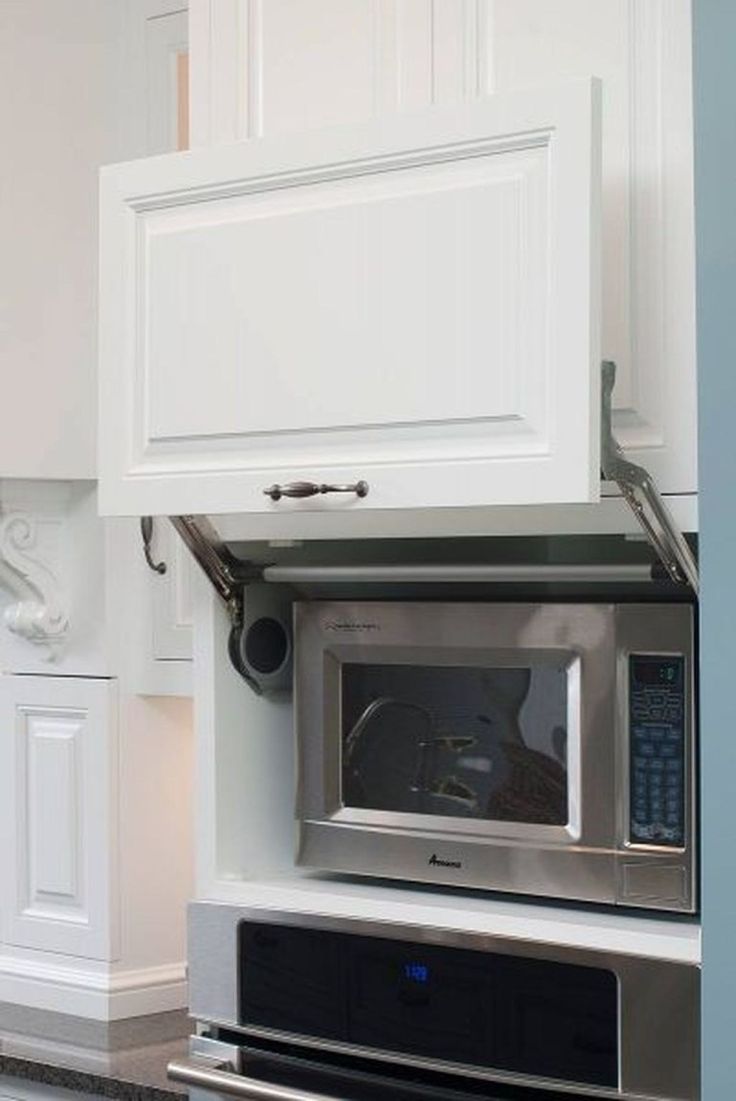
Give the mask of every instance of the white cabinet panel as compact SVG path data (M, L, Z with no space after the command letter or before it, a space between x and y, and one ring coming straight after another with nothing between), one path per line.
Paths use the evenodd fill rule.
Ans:
M151 575L151 582L153 606L152 638L153 658L158 661L173 661L192 660L193 610L193 561L183 542L168 523L161 522L156 525L155 546L159 547L155 552L156 558L165 561L167 569L164 575Z
M90 679L8 675L0 678L0 766L2 836L15 839L6 851L7 875L3 875L2 939L11 944L101 959L113 959L116 953L117 915L111 885L114 881L115 800L117 757L114 682Z
M267 512L280 508L262 493L266 485L303 478L321 482L370 482L368 498L300 501L301 508L391 508L588 501L598 494L598 125L596 87L584 82L556 90L497 97L475 105L112 168L103 172L101 342L103 401L101 507L110 513Z
M189 693L188 671L180 665L182 661L192 661L192 559L168 523L154 524L152 553L155 560L164 562L167 568L163 574L152 572L146 574L145 599L150 607L150 630L141 642L136 681L137 688L149 694L178 694L184 689ZM141 6L138 16L144 27L146 67L145 92L146 146L149 156L188 148L189 64L188 40L189 32L186 0L137 0Z
M144 0L145 14L145 71L146 147L149 155L187 147L186 127L188 96L188 24L186 3L174 0L164 4Z
M349 4L330 0L192 0L194 144L203 145L301 130L342 120L359 120L436 104L450 104L498 92L549 85L595 73L603 83L602 355L617 362L616 432L632 458L647 465L666 493L692 493L697 489L694 291L694 233L690 0L353 0Z
M595 73L603 83L603 126L602 353L618 365L615 399L617 435L631 457L647 466L666 492L692 493L697 489L692 110L689 0L553 0L488 0L488 91L512 90Z
M447 0L269 0L196 0L189 6L192 53L192 146L202 146L346 122L360 122L374 116L429 106L433 101L450 103L463 98L468 81L476 91L477 47L474 37L477 4Z

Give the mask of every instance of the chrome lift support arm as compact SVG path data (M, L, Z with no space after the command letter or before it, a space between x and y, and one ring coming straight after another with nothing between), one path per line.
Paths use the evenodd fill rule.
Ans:
M602 365L601 412L601 470L605 479L616 483L671 579L676 582L689 584L697 595L699 584L698 565L687 542L677 526L653 479L645 469L627 459L613 432L612 421L612 395L615 383L616 364L605 360Z

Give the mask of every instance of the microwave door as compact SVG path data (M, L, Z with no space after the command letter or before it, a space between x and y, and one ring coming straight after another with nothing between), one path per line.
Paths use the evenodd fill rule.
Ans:
M474 666L343 663L341 671L341 778L342 804L348 808L396 814L455 818L477 823L504 823L565 827L569 825L569 769L568 726L576 724L569 687L572 654L545 654L529 658L529 664L506 665L491 656L488 664Z

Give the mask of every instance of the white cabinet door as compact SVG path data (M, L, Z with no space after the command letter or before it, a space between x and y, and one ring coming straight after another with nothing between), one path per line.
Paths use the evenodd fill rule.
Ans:
M693 170L690 0L309 0L191 0L193 145L209 145L368 118L595 74L603 83L602 354L619 365L614 402L617 434L631 458L647 465L665 493L693 493L697 490Z
M597 86L588 81L402 117L164 157L103 170L101 209L101 508L111 514L222 512L271 513L284 509L393 509L591 501L598 495L599 129ZM369 483L368 496L338 493L296 502L271 500L264 489L299 479L340 484Z
M3 873L0 877L0 915L3 941L9 944L108 961L117 957L118 918L116 897L117 779L117 694L114 680L8 675L0 677L0 834L3 838Z

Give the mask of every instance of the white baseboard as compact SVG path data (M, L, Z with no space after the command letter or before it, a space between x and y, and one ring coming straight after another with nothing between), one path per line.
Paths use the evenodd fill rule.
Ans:
M97 1020L109 1021L185 1008L188 1002L185 962L125 971L113 971L102 968L92 970L84 959L68 960L15 957L0 950L0 1001L79 1016Z

